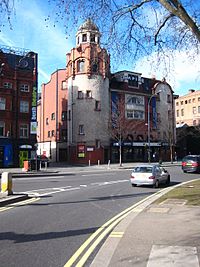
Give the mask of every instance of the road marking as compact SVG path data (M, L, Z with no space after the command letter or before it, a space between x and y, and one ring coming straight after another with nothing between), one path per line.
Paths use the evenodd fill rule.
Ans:
M127 179L123 179L125 180L118 180L105 182L101 182L91 183L91 185L99 185L100 186L107 185L121 183L130 181Z
M146 206L150 204L154 199L156 196L161 194L159 190L158 192L155 193L138 202L130 207L126 209L112 218L104 224L87 239L72 256L67 262L64 266L65 267L70 267L77 261L79 257L83 254L82 258L80 260L76 265L76 267L84 266L84 265L88 258L98 245L105 237L117 224L131 213L140 205L146 203ZM168 189L167 187L167 189L163 189L162 192L172 190L172 188ZM85 254L84 252L88 246L87 252L86 250ZM149 199L150 203L148 201ZM144 207L145 209L145 204Z
M148 209L147 212L158 213L165 213L169 212L170 208L166 208L162 207L163 208L156 207L152 207Z
M12 209L16 207L27 205L31 203L39 200L41 198L37 197L36 197L26 200L11 204L8 205L4 207L0 208L0 212L6 211L10 209Z
M199 267L199 262L197 254L197 249L196 247L186 246L171 246L157 245L153 245L152 248L147 265L147 267L161 267L159 266L166 267L172 267L170 266L176 267L180 267L178 266L185 267L191 266L194 267Z
M109 173L105 172L107 173L103 173L89 174L82 174L81 176L85 177L86 176L102 176L102 174L106 174L106 176L110 175L114 176L112 175L115 175L115 173Z
M111 232L112 233L108 236L110 237L114 237L121 238L124 234L124 232L113 232L115 231Z
M69 186L69 187L56 188L44 189L35 190L23 192L23 193L33 196L46 196L62 192L71 191L78 190L82 189L79 187L75 187L73 188ZM51 190L53 191L50 191L42 193L41 193L37 191L41 191L42 190L44 191Z

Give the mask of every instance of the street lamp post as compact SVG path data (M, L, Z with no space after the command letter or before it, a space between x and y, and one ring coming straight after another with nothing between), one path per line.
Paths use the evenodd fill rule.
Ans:
M151 160L151 156L150 141L150 104L153 97L158 95L161 91L160 89L159 91L152 95L151 96L148 101L148 111L147 109L148 113L148 161L150 164Z

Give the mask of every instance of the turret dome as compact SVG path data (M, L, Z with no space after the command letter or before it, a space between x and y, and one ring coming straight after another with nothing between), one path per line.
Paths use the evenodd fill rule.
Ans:
M86 30L87 31L99 31L99 29L89 17L79 28L78 31Z
M79 46L81 44L88 43L99 44L100 40L101 33L100 35L99 29L89 17L79 28L76 34L76 45Z

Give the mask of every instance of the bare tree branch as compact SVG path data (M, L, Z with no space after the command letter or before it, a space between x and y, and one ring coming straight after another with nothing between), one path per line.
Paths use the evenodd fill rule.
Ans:
M200 43L200 32L199 28L195 22L189 15L183 6L180 1L174 0L169 1L163 0L158 0L158 2L162 5L171 13L175 16L177 16L193 33L197 38Z
M157 42L157 38L161 30L165 25L170 18L174 17L174 15L173 14L169 14L168 16L164 18L164 20L160 26L159 27L156 33L155 34L155 39L154 37L155 40L154 42L156 46Z

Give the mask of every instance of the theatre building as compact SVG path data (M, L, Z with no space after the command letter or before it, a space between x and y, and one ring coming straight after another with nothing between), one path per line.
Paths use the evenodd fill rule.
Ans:
M74 164L93 164L113 162L119 162L119 145L122 149L122 159L124 162L133 161L147 161L150 153L151 159L156 152L157 158L164 160L169 158L170 148L173 149L175 143L174 102L173 90L165 80L160 81L143 77L141 73L137 73L129 71L122 71L111 74L110 69L110 57L106 49L102 48L100 42L101 35L97 26L88 18L79 28L76 35L76 46L67 54L66 65L66 69L60 70L53 73L50 82L42 87L41 98L38 103L38 153L47 155L53 161L65 161ZM116 105L120 98L123 104L117 112L121 114L125 131L120 142L117 136L114 137L113 132L115 125L112 120L113 114L116 110ZM63 113L66 120L62 122Z
M140 161L142 162L150 160L158 161L161 160L170 160L170 153L173 154L175 142L175 131L174 108L174 99L173 92L170 85L165 80L161 81L154 79L145 78L139 73L127 71L121 71L112 75L110 84L111 106L111 114L115 111L113 107L116 103L121 102L120 111L123 115L122 119L123 123L123 134L121 142L122 152L122 162ZM110 137L112 138L111 147L111 162L119 162L119 148L120 144L119 139Z

